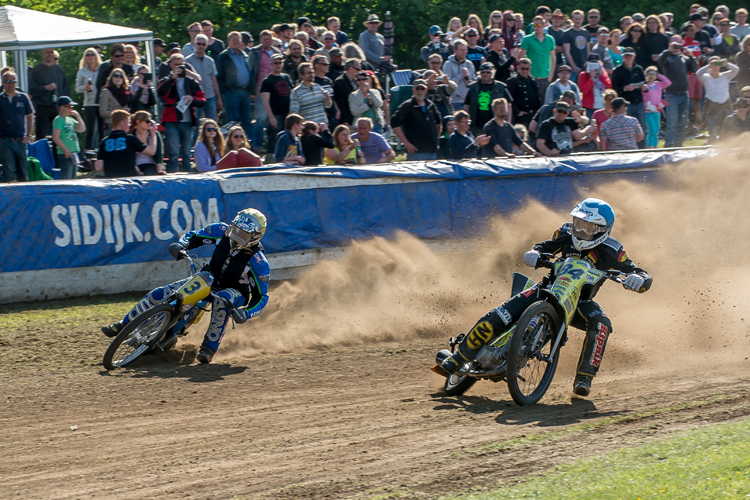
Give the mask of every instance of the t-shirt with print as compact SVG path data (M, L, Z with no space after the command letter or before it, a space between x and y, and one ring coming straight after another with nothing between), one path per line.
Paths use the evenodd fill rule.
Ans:
M482 58L486 57L486 50L482 47L478 46L474 48L468 47L466 59L472 62L474 66L476 71L478 72L482 61Z
M100 144L98 152L97 159L103 160L104 168L104 176L108 178L112 178L133 177L137 175L135 167L136 152L143 152L148 146L142 143L139 139L120 130L115 130L108 135Z
M282 74L278 76L271 74L264 79L261 85L261 93L270 93L270 106L274 115L278 115L285 116L289 114L290 100L292 85L291 78L286 74Z
M494 114L491 108L491 93L494 86L494 82L490 84L479 84L479 93L477 97L477 112L475 117L472 117L474 128L481 129L486 123L494 118ZM472 93L468 92L464 105L470 105L471 103Z
M585 64L587 60L587 50L589 39L589 32L584 29L577 30L571 27L570 29L566 30L563 37L563 43L569 43L571 56L576 66L582 71L585 69Z
M553 116L541 124L537 134L537 139L541 139L545 141L545 145L549 150L558 149L563 154L569 154L572 152L573 142L572 131L579 128L574 118L568 117L562 122L557 122Z
M52 126L53 130L60 130L60 139L64 144L72 153L76 153L80 152L80 147L75 129L76 124L78 123L76 119L71 116L66 117L58 116L53 121ZM56 149L58 154L64 154L64 151L58 146Z

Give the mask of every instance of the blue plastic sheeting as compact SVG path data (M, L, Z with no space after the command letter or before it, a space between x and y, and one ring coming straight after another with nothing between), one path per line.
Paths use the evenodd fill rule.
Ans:
M353 168L276 166L217 174L140 178L122 180L56 181L0 186L0 223L4 229L0 253L0 272L84 267L168 260L167 245L186 231L219 221L229 221L240 209L252 206L266 214L270 225L263 242L269 253L341 246L354 239L391 235L401 229L423 239L448 239L481 235L490 216L511 213L530 198L551 206L568 206L579 197L577 188L625 178L641 182L659 182L659 166L692 158L706 153L685 151L674 153L637 153L552 160L544 158L486 162L435 162L361 166Z

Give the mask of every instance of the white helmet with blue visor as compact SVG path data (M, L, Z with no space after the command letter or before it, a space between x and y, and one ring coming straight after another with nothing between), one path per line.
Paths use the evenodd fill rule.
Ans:
M587 198L577 205L570 214L573 218L571 233L574 247L580 251L591 249L605 241L609 236L615 220L614 212L611 206L602 200L594 198Z

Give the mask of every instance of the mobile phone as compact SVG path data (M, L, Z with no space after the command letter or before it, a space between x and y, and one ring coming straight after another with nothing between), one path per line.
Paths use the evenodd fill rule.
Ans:
M144 83L148 82L153 81L153 74L151 73L145 73L142 78Z
M598 70L600 67L600 65L598 63L594 62L587 62L586 69L587 72L594 70Z

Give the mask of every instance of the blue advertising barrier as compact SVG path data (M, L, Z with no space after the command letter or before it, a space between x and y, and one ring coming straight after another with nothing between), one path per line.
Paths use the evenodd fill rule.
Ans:
M684 151L648 152L572 157L563 159L531 158L498 161L418 162L350 167L292 167L283 165L206 174L114 180L56 181L0 186L0 223L4 229L0 251L0 273L22 273L34 271L109 267L170 260L165 248L183 233L219 221L230 221L237 211L250 206L260 209L269 219L269 228L263 242L268 254L340 247L355 239L390 235L401 229L423 239L455 239L478 235L486 228L485 221L493 215L511 213L530 199L549 205L569 205L578 198L578 186L590 187L620 178L659 183L659 167L712 153L707 151ZM8 301L7 290L0 288L0 301ZM146 289L132 283L131 289ZM210 248L198 255L209 256ZM57 295L46 289L45 296Z

